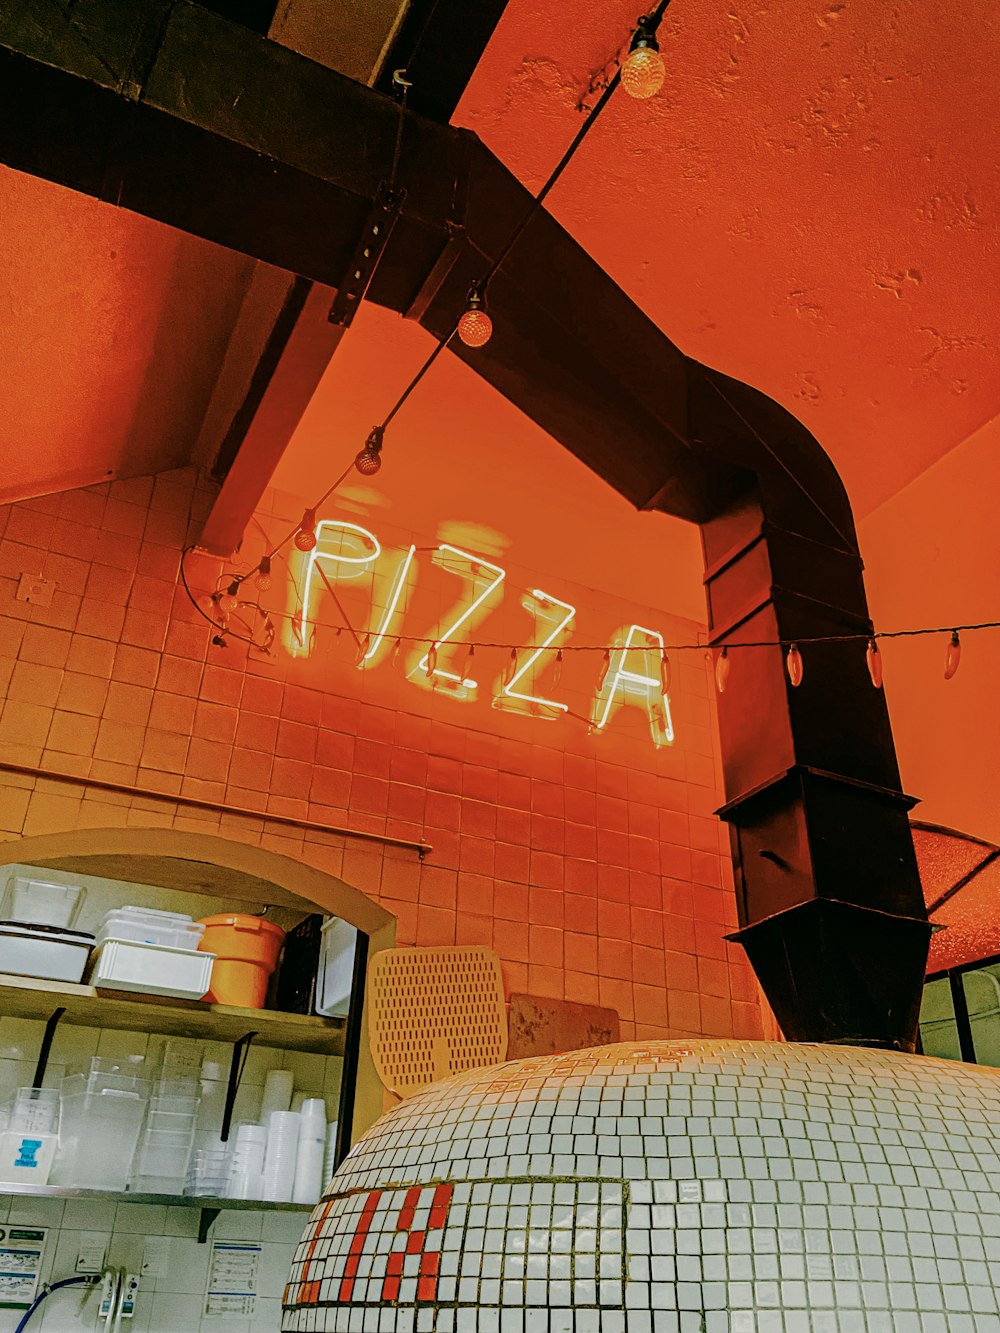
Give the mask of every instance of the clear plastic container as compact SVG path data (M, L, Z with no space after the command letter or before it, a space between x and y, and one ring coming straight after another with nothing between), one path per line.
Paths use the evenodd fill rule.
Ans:
M43 1134L58 1133L59 1125L61 1096L59 1090L30 1087L17 1089L9 1106L4 1127L14 1132Z
M214 1197L221 1198L227 1196L230 1172L230 1154L228 1149L198 1149L193 1153L183 1193L188 1196Z
M67 928L73 925L85 897L85 889L81 886L51 882L24 877L11 877L8 881L0 907L0 919L28 924Z
M43 979L79 983L83 977L94 943L94 937L89 934L46 925L29 925L0 921L0 972Z
M145 1059L140 1056L120 1057L93 1057L63 1080L62 1091L64 1096L103 1092L126 1093L141 1097L145 1108L150 1089Z
M91 1189L124 1190L128 1181L146 1110L146 1098L137 1093L105 1089L99 1092L64 1093L59 1147L51 1177L52 1183Z

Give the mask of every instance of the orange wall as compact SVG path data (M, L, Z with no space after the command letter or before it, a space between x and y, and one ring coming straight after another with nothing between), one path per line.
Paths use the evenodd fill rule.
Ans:
M996 496L1000 477L1000 421L997 417L869 516L859 527L872 612L878 629L952 625L1000 619L1000 544L997 540ZM1000 710L996 705L996 683L1000 673L1000 630L964 635L961 667L950 683L942 680L948 634L883 642L886 691L904 786L921 801L915 812L917 818L953 828L994 843L1000 842L1000 803L997 799L997 757L1000 752Z
M485 700L471 712L412 683L387 664L371 675L358 673L346 638L320 626L315 653L298 660L282 649L270 658L209 646L210 631L177 587L180 549L197 532L213 493L190 469L0 508L0 760L155 789L165 800L131 804L129 822L163 823L171 795L181 794L261 812L262 843L319 862L319 840L266 822L269 813L425 840L435 848L425 861L348 839L334 870L396 915L402 943L491 943L502 956L508 989L611 1005L620 1012L625 1036L760 1034L756 986L741 953L721 938L734 924L730 867L712 811L719 802L711 690L700 653L675 663L676 746L656 749L641 710L627 707L605 737L537 719L498 715ZM78 788L71 817L66 794L25 793L26 780L0 777L0 819L5 835L47 832L88 807L88 788ZM546 590L580 604L580 639L598 643L642 609L574 586L565 576ZM17 579L39 570L59 586L49 609L16 601ZM273 493L258 520L270 531L301 511L301 501ZM689 641L698 626L646 609L642 620ZM567 665L566 686L585 696L600 661ZM198 556L191 577L208 588L221 566ZM529 558L519 550L511 575L530 581ZM372 527L391 546L401 535L373 518ZM361 615L357 590L344 592L348 613ZM495 630L502 643L515 627L501 616ZM283 590L277 579L271 608L282 610ZM502 614L522 617L513 593ZM483 679L501 667L486 660Z

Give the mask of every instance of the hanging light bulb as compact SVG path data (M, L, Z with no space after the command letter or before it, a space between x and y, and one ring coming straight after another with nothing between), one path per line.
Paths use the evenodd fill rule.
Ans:
M665 78L665 67L649 16L641 16L632 38L629 53L621 67L621 84L627 94L637 100L647 100L656 94L662 86Z
M803 662L801 654L796 643L792 641L786 659L786 667L789 679L793 687L797 687L802 683L803 675Z
M426 677L432 678L436 668L438 655L436 642L431 644L426 659Z
M317 546L316 523L316 511L312 509L306 509L294 538L294 544L297 549L304 552L312 551Z
M368 651L370 644L371 637L370 633L366 633L360 641L358 645L355 660L356 665L361 665L364 661Z
M662 691L663 695L668 695L671 681L671 668L669 658L665 652L661 652L660 671Z
M720 695L725 693L728 683L731 665L728 653L728 648L724 646L716 661L715 672L717 690Z
M866 661L873 686L877 689L883 688L883 669L880 651L875 638L871 637L868 641L866 653Z
M377 426L372 428L366 441L365 445L355 458L355 467L363 476L371 476L377 474L382 464L381 453L384 436L384 426Z
M402 642L401 638L397 637L392 650L390 662L394 667L399 661L402 649Z
M958 631L953 631L946 652L946 662L944 676L946 681L951 680L959 669L961 654L961 646Z
M477 348L484 346L490 339L493 329L492 321L485 309L482 296L477 288L473 288L469 293L465 310L458 323L458 332L460 340L468 347Z
M510 685L514 678L517 668L517 652L515 648L511 648L508 662L503 677L502 683L505 688Z
M260 592L266 592L272 587L271 567L271 556L266 554L260 559L255 580L255 585Z
M597 684L597 690L600 691L604 684L609 671L611 658L609 649L605 649Z
M563 664L563 651L560 647L557 651L553 673L553 683L557 688L562 678Z
M474 663L475 647L470 643L462 669L461 678L463 683L469 681Z

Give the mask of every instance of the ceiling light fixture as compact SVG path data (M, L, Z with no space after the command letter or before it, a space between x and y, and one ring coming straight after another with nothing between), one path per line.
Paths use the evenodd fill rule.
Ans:
M666 72L665 65L660 53L651 15L639 17L630 45L629 53L621 67L621 83L624 90L633 99L646 100L654 96L662 87Z

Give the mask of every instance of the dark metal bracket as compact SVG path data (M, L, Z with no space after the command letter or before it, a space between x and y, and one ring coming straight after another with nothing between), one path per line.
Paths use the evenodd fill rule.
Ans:
M207 1243L208 1234L223 1209L216 1207L202 1207L199 1212L199 1219L197 1240L199 1244Z
M234 1043L228 1082L225 1107L220 1136L221 1141L228 1142L232 1121L233 1109L253 1038L258 1034L252 1030Z
M394 228L406 196L405 188L394 188L386 181L381 181L374 203L367 217L358 243L340 283L329 314L329 322L346 328L350 326L370 284L389 238Z
M52 1013L46 1023L34 1076L33 1087L41 1089L44 1079L55 1034L60 1021L66 1011L64 1007L58 1007Z

